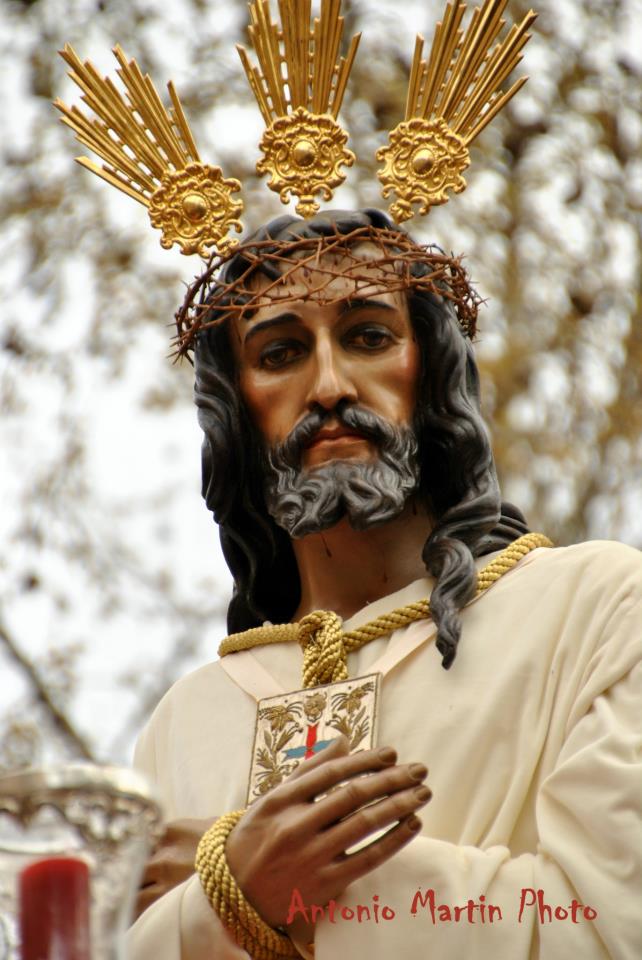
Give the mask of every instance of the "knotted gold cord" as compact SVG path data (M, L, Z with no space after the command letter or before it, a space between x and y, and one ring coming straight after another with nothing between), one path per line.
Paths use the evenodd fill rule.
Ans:
M299 622L297 639L303 650L303 687L310 687L348 679L347 658L341 619L334 612L316 611L307 615Z
M430 617L430 604L427 598L394 610L375 619L352 631L342 631L340 618L332 611L316 611L305 616L300 622L280 625L267 625L229 636L221 644L218 651L220 657L266 644L289 642L298 642L304 650L303 671L303 686L307 688L348 679L347 654L356 651L369 642L418 620ZM549 538L539 533L529 533L514 541L477 574L476 596L485 591L536 547L553 547Z

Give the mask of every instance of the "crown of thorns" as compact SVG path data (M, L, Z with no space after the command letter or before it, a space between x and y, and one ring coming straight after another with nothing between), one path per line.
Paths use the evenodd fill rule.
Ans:
M373 288L387 291L425 292L452 302L462 333L471 339L475 336L478 311L481 300L472 285L460 258L447 255L434 246L418 244L402 231L377 228L369 224L344 234L336 232L324 236L247 242L225 256L212 256L204 271L188 289L184 302L176 314L175 358L186 356L193 349L198 334L233 318L249 319L258 306L264 303L266 296L278 297L279 304L301 299L301 292L287 292L293 272L306 267L313 271L314 280L304 298L331 305L347 298L345 292L332 284L338 277L351 281L350 297L357 298L362 291L372 295ZM227 280L224 268L233 258L236 262L233 279ZM375 246L375 258L363 258L362 244ZM255 284L257 274L268 278L267 283Z

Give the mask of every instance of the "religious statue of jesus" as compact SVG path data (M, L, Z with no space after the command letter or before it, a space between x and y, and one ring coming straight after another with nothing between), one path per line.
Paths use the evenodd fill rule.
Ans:
M299 216L283 215L238 241L241 184L201 161L174 87L169 110L136 64L115 48L126 96L67 46L63 53L98 120L57 102L65 121L105 164L81 158L82 164L147 207L164 245L210 257L177 315L176 353L194 355L196 405L203 434L202 485L235 584L219 658L176 683L157 707L138 743L135 764L156 783L165 808L167 827L145 870L129 940L131 960L391 960L490 958L494 960L638 960L642 955L640 826L642 563L637 550L600 541L555 548L545 535L530 531L520 510L502 500L481 401L473 344L479 299L460 261L434 246L417 243L398 224L463 190L470 144L525 81L501 91L529 36L532 11L500 41L506 0L485 0L462 28L466 3L447 3L427 58L417 37L405 117L377 153L384 198L395 194L389 215L376 209L319 211L318 194L328 201L355 159L337 119L359 39L340 58L340 0L324 0L313 25L309 0L280 0L281 26L271 20L268 0L251 0L249 34L260 65L239 53L266 124L258 167L286 203L294 193Z
M284 216L263 228L241 248L205 299L227 318L200 331L195 344L196 400L203 432L203 486L235 584L223 657L177 683L159 706L138 746L137 765L160 785L170 820L165 841L150 861L139 897L140 918L130 934L132 957L195 958L402 956L562 957L574 950L586 958L637 957L640 932L630 899L640 775L633 758L642 617L642 563L636 550L611 542L552 549L546 538L529 532L521 512L501 500L488 435L480 413L477 367L449 291L429 293L412 281L434 271L434 264L393 244L394 225L379 211L328 212L306 221ZM256 702L304 687L330 692L349 679L381 674L378 747L352 752L346 732L334 735L291 772L272 766L268 792L259 790L244 814L209 830L214 817L246 806L247 772L255 741ZM251 916L221 902L207 878L218 845ZM276 733L307 725L292 703L271 716ZM410 617L428 599L430 619ZM199 840L199 876L192 868Z

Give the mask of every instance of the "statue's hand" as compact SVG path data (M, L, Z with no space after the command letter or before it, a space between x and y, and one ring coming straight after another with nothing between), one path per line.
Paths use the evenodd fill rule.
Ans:
M136 919L155 901L194 874L194 863L198 844L202 836L215 820L213 819L184 819L171 822L167 824L162 838L147 863L139 889L135 907Z
M289 779L252 805L230 834L226 846L226 857L231 871L245 896L267 923L273 927L285 926L293 889L298 888L305 903L323 905L340 895L350 883L367 874L393 856L415 836L420 824L414 812L427 803L432 794L423 784L428 770L420 764L398 766L394 749L384 748L348 755L349 747L345 737L341 737L314 757L303 762ZM345 851L363 841L372 833L386 827L393 828L350 855ZM288 932L305 937L311 934L310 929L297 923L297 929L289 927Z

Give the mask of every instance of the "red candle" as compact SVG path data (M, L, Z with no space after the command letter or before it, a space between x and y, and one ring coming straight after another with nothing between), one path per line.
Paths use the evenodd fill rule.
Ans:
M90 898L89 871L86 863L78 859L66 858L51 858L34 863L23 870L19 880L19 917L22 948L21 960L90 960L89 916Z

